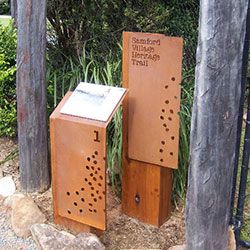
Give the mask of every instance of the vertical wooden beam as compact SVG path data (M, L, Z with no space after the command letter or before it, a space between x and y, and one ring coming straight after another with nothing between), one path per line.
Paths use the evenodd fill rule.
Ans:
M190 162L186 214L187 246L188 250L203 250L207 249L220 250L228 249L228 232L230 205L230 197L232 185L232 177L235 153L237 118L239 107L241 74L243 47L245 34L247 7L248 7L247 0L233 1L235 0L228 0L208 1L202 0L201 5L199 35L199 39L197 53L197 59L194 103L192 117L190 153Z
M50 184L48 162L47 133L46 97L46 92L45 75L46 71L45 64L46 40L46 0L23 0L18 3L18 34L17 57L17 103L18 125L18 136L20 164L21 186L23 190L29 192L46 190Z
M11 12L11 16L14 20L14 23L16 27L17 25L17 0L10 0Z

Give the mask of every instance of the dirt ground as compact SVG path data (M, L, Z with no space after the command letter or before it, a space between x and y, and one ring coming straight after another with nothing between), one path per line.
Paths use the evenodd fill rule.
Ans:
M183 208L175 209L170 219L165 224L158 228L142 223L121 213L121 201L113 193L110 188L108 188L107 209L108 220L107 229L100 238L108 250L109 249L167 249L170 247L184 242L184 217ZM59 226L53 224L52 196L51 189L42 194L34 193L28 195L32 196L35 201L41 210L45 215L49 224L61 229ZM14 158L1 165L0 164L0 169L3 173L3 176L12 175L17 187L17 191L21 191L20 187L18 167L18 158L16 155ZM16 141L5 138L0 138L0 163L9 154L17 148Z

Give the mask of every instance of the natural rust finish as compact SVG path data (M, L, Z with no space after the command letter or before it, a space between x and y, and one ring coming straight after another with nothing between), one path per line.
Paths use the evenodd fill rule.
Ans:
M156 34L135 33L125 32L123 36L124 41L123 46L123 86L129 88L128 101L128 156L131 159L137 160L162 166L176 169L178 165L179 118L180 100L181 65L182 63L182 39Z
M77 232L86 231L92 231L95 229L106 230L106 135L107 127L113 116L126 94L126 92L110 116L107 122L103 122L62 114L60 112L61 108L71 95L69 91L52 114L50 118L51 151L52 163L52 178L53 196L54 214L55 222L65 226Z
M172 183L173 170L169 168L177 168L178 160L179 118L178 114L180 106L180 91L181 71L182 49L182 38L171 38L156 34L135 33L125 32L123 35L123 87L128 88L129 92L123 103L123 163L122 208L123 212L144 222L159 226L163 224L170 216ZM144 47L139 46L139 41L154 41L155 45L146 44ZM138 60L139 56L148 60ZM146 54L152 54L148 57ZM137 60L132 60L138 57Z
M105 157L106 155L106 128L105 123L98 122L76 117L60 114L60 110L62 106L68 98L69 93L63 100L53 113L51 117L51 131L52 165L53 189L55 218L60 216L94 227L105 230L106 226L106 215L105 211L106 203L106 185L105 181L106 177Z

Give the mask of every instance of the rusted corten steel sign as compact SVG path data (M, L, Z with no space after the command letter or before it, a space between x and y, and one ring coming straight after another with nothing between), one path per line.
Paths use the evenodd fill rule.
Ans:
M171 201L172 179L172 170L178 167L179 118L180 104L180 89L182 62L182 52L183 42L182 38L173 37L169 37L160 34L123 32L123 87L128 88L129 92L123 107L123 194L122 201L123 211L129 215L136 217L146 222L160 226L169 215Z
M76 231L87 231L89 226L102 230L106 230L106 137L107 127L111 119L122 100L124 96L120 100L107 121L103 122L65 114L61 113L62 108L69 98L72 93L68 92L53 113L50 118L51 149L52 161L52 178L54 217L56 223L66 226Z

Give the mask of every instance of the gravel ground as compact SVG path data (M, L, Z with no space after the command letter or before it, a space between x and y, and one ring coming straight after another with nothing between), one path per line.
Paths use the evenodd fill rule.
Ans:
M0 197L0 250L30 250L37 249L35 243L31 237L24 239L16 236L11 227L11 223L10 219L11 209L3 205L4 199ZM18 161L17 157L1 165L0 166L0 170L4 176L11 175L15 181L16 185L19 186L19 182L18 180L19 176L17 175L18 171L18 165L17 161ZM16 142L12 140L5 138L0 138L0 161L1 161L16 148Z
M184 214L182 206L181 208L175 210L171 218L163 225L159 228L154 227L140 222L121 213L121 201L113 193L110 188L108 188L107 197L107 219L108 229L100 236L100 240L105 244L107 250L130 249L167 249L174 245L181 244L185 241L184 232ZM38 249L31 237L27 239L16 237L11 228L10 217L10 208L3 206L3 201L0 197L0 250L19 249L25 250ZM47 219L47 223L55 227L60 230L64 229L53 223L52 196L51 188L42 194L34 193L28 195L32 197L38 206L45 215ZM18 165L18 158L17 156L0 166L0 171L2 171L4 176L11 175L15 182L17 190L20 193L20 187ZM16 142L5 138L0 138L0 162L17 147Z
M24 239L16 236L14 232L13 232L11 228L10 217L10 209L4 206L3 203L3 198L0 203L0 250L33 250L37 249L35 243L31 237Z

